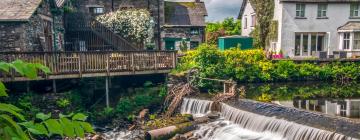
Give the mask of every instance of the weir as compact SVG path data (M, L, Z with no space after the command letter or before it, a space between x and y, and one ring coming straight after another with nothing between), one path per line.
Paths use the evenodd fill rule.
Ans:
M206 114L210 112L210 108L211 108L212 101L202 100L186 98L184 98L181 107L181 111L180 109L181 114L193 114L195 116L200 116Z
M336 133L300 124L280 119L273 117L269 117L260 115L246 111L241 110L223 103L221 111L222 120L208 124L200 125L200 127L196 132L195 130L195 135L200 136L201 139L244 139L246 140L255 139L280 140L278 139L289 140L357 140L357 139L346 136ZM181 107L181 113L186 114L195 114L197 117L201 114L205 115L206 113L210 112L212 102L210 101L193 99L185 98Z

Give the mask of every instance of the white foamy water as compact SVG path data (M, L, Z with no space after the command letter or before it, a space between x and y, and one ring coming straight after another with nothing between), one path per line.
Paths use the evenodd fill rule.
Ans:
M134 131L119 130L117 131L110 131L103 134L106 140L134 140L140 137L141 139L141 132L136 130Z
M315 128L299 124L280 119L277 119L273 117L269 117L263 116L249 112L240 110L225 104L222 104L222 110L221 114L225 119L235 123L242 127L242 128L257 132L270 132L280 136L285 139L290 140L355 140L357 139L347 137L343 135L336 133Z
M286 140L281 137L281 136L274 134L270 132L256 132L241 128L239 125L232 123L228 121L216 121L216 122L205 124L200 125L200 128L194 133L194 137L198 138L201 140Z
M196 136L204 140L358 140L336 133L307 126L284 120L273 117L268 117L245 111L243 111L225 104L222 104L222 110L221 114L222 118L230 122L220 121L212 123L200 125L199 129L195 131ZM181 113L186 114L193 114L196 116L203 115L209 112L211 107L212 102L210 101L193 99L184 99L183 103L181 107Z
M208 113L210 113L210 109L211 107L212 101L202 100L186 98L184 98L183 101L181 108L181 114L191 114L195 117L199 117L203 116Z

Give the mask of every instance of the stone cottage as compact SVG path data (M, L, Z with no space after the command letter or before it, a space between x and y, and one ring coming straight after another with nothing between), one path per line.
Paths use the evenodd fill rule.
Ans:
M55 5L56 6L62 6L63 0L58 1L42 0L0 0L0 51L4 52L5 51L53 51L57 49L61 49L63 42L63 34L54 29L54 23L57 25L57 29L62 28L62 20L54 22L54 18L53 14L51 13L51 9L56 9Z
M181 46L191 49L198 47L197 46L205 41L205 26L206 28L205 18L207 15L207 11L204 3L199 0L196 0L192 2L175 2L165 1L165 23L163 26L162 38L162 42L164 47L163 49L170 50L179 50Z

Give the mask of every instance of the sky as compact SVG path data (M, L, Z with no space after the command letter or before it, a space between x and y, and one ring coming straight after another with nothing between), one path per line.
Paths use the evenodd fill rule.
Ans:
M232 17L237 18L237 17L239 13L242 1L243 0L202 0L205 2L208 12L209 16L207 17L207 21L213 22L214 21L221 21L227 17Z
M221 21L227 17L232 17L237 18L237 17L239 13L242 1L243 0L201 0L205 2L208 12L208 16L206 20L210 22ZM192 0L166 0L169 1L194 1Z

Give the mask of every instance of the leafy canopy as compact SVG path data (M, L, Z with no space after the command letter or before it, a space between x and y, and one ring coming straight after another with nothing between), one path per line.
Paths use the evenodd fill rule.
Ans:
M83 138L85 133L94 133L93 129L91 125L85 121L87 117L83 114L79 113L74 115L72 114L68 115L64 115L60 114L59 119L51 119L51 114L47 114L41 113L36 114L36 119L41 121L30 120L32 121L27 121L25 117L21 113L21 109L13 105L0 102L0 139L9 140L29 140L31 136L45 136L50 137L55 135L66 136L72 138L79 137ZM9 73L12 69L21 75L31 79L36 79L38 71L42 71L46 74L50 74L50 69L38 63L27 63L20 60L15 61L10 63L4 62L0 62L0 71L4 74ZM0 80L0 97L6 97L8 96L5 85Z

